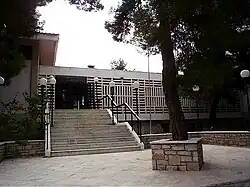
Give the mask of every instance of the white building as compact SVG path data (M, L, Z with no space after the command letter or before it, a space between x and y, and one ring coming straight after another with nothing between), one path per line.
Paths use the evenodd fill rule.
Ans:
M32 58L27 62L27 66L17 77L13 78L11 85L4 88L0 88L0 99L5 100L9 100L13 99L15 95L19 93L17 97L21 102L21 93L25 91L29 93L33 93L39 90L38 80L42 77L47 77L50 75L54 75L57 80L57 83L55 89L55 109L78 109L93 108L94 102L97 98L99 99L110 93L109 83L113 80L115 83L115 91L114 95L116 104L128 103L135 111L136 109L135 95L131 86L135 80L140 83L139 90L139 115L142 120L149 121L151 116L152 121L160 121L169 119L168 110L166 106L161 82L162 77L160 73L151 73L149 82L148 77L148 73L144 72L126 71L110 70L90 68L84 68L62 67L55 66L55 61L59 36L55 34L41 34L35 38L25 41L25 44L32 46ZM237 118L241 117L240 97L237 97L237 104L229 104L225 101L220 102L217 115L218 118ZM186 119L196 119L197 113L196 105L194 101L186 98L181 98L182 106ZM200 118L208 118L210 107L207 102L202 101L199 108ZM100 102L100 107L108 107L108 100ZM119 119L124 119L124 111L120 110L119 113ZM98 76L98 82L94 85L94 78Z
M26 66L17 77L12 78L11 83L8 87L0 87L0 100L5 101L11 101L16 97L17 100L23 102L24 100L22 95L25 91L29 94L37 92L37 82L41 65L53 65L55 64L59 35L55 34L47 34L49 33L43 34L42 33L30 39L23 39L22 46L26 48L26 52L28 53L28 59L26 62Z

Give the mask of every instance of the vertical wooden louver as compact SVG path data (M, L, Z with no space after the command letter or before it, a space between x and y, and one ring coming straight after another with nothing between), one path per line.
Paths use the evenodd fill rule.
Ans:
M138 81L140 85L138 92L139 102L139 114L149 114L150 102L151 104L151 110L152 114L158 114L167 113L168 111L165 103L165 99L162 86L161 80L152 80L150 81L142 79L135 79L133 78L129 79L121 77L122 78L112 78L115 83L115 96L114 94L115 101L118 105L125 102L129 104L136 111L136 106L135 95L132 89L132 85L134 81ZM98 77L97 90L94 81L94 77L87 77L89 107L93 107L94 98L100 98L110 93L110 89L109 84L112 79L105 77ZM236 103L231 104L223 100L221 100L218 106L218 112L240 112L240 96L238 91L235 91L236 95ZM184 113L196 113L196 106L195 101L189 98L185 97L180 97L182 108ZM210 105L208 101L200 101L199 112L202 113L208 113L210 110ZM98 104L105 108L109 105L107 101L102 101ZM47 85L46 90L48 90L48 97L55 93L55 89L52 91L50 91ZM38 81L38 95L42 91ZM39 75L39 78L43 77L48 78L50 75ZM121 109L119 112L120 113L124 112ZM53 107L56 106L52 102ZM53 98L53 102L56 100Z

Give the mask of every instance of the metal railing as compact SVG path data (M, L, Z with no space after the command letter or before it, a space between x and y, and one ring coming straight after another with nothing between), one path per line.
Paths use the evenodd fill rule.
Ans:
M126 103L125 103L118 105L117 104L114 100L110 95L107 95L99 99L97 99L96 103L100 103L98 102L103 101L106 99L108 100L108 104L107 108L110 109L111 109L112 115L112 121L114 125L115 121L114 123L114 117L116 117L117 123L120 122L125 122L130 121L130 124L132 128L132 131L134 131L138 134L139 134L140 141L143 141L141 140L142 134L141 120L140 118L130 106ZM124 109L124 117L125 120L119 120L119 108ZM137 127L137 131L135 130L135 126ZM98 108L101 105L97 104Z

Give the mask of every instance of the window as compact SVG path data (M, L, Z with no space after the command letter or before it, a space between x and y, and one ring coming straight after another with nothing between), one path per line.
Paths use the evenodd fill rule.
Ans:
M23 54L27 61L28 60L32 60L32 55L33 51L32 46L28 45L21 45L20 48L20 52L23 53Z

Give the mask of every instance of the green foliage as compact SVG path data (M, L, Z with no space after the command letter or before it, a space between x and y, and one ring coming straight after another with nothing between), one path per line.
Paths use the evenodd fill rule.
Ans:
M184 75L180 83L182 90L189 96L193 94L190 90L195 83L201 87L200 94L203 98L208 100L216 105L221 97L231 100L236 95L232 90L242 88L243 86L242 78L240 78L240 72L244 67L249 69L249 52L250 34L249 30L250 22L250 15L248 10L250 7L249 1L242 1L239 3L234 0L228 1L218 0L200 3L199 13L189 16L183 17L182 29L178 28L173 36L177 52L176 59L179 68L184 70ZM213 101L217 99L217 103Z
M41 101L39 97L40 96L35 95L31 97L28 94L24 93L23 95L25 99L25 104L21 104L14 99L13 101L7 102L1 102L0 105L0 141L13 140L21 140L36 139L40 138L40 111L37 106L41 104Z
M54 0L1 0L0 3L0 76L4 77L6 81L5 83L6 85L10 84L11 78L19 74L21 70L25 67L24 61L25 59L21 53L19 49L21 42L23 38L28 38L33 36L38 32L42 31L44 23L43 21L39 21L40 15L38 11L37 12L37 7L44 6L53 1ZM71 4L75 5L78 9L86 11L95 11L102 10L103 6L100 2L100 0L66 0Z
M106 28L112 35L114 40L120 42L129 42L140 47L144 51L154 53L161 52L163 61L163 86L167 103L169 102L169 111L175 111L170 114L170 118L177 118L182 119L182 115L178 108L179 103L175 102L178 95L176 92L176 83L180 85L181 91L190 97L194 97L192 90L194 84L199 85L201 89L199 96L210 100L212 104L211 113L216 114L216 106L221 97L227 97L231 95L233 88L240 88L242 84L239 76L240 70L244 67L250 68L249 58L250 40L250 1L246 0L239 1L233 0L208 0L204 1L196 0L185 1L181 0L170 1L156 0L124 0L113 12L115 18L104 23ZM184 70L184 76L178 79L177 83L175 79L178 70ZM171 117L173 113L175 116Z
M70 4L75 5L76 5L76 7L80 10L88 11L89 12L94 11L98 11L103 9L105 7L101 4L100 0L68 0Z
M25 59L20 51L20 46L22 39L34 36L36 33L41 31L44 23L39 21L40 14L37 12L36 8L39 6L43 6L52 1L53 0L1 0L0 3L0 75L5 78L6 82L5 84L9 84L12 77L16 76L20 73L21 69L25 67L24 61Z
M123 59L120 58L119 60L112 60L110 64L111 65L111 69L114 70L118 70L127 71L126 66L127 66L127 62L126 64Z

